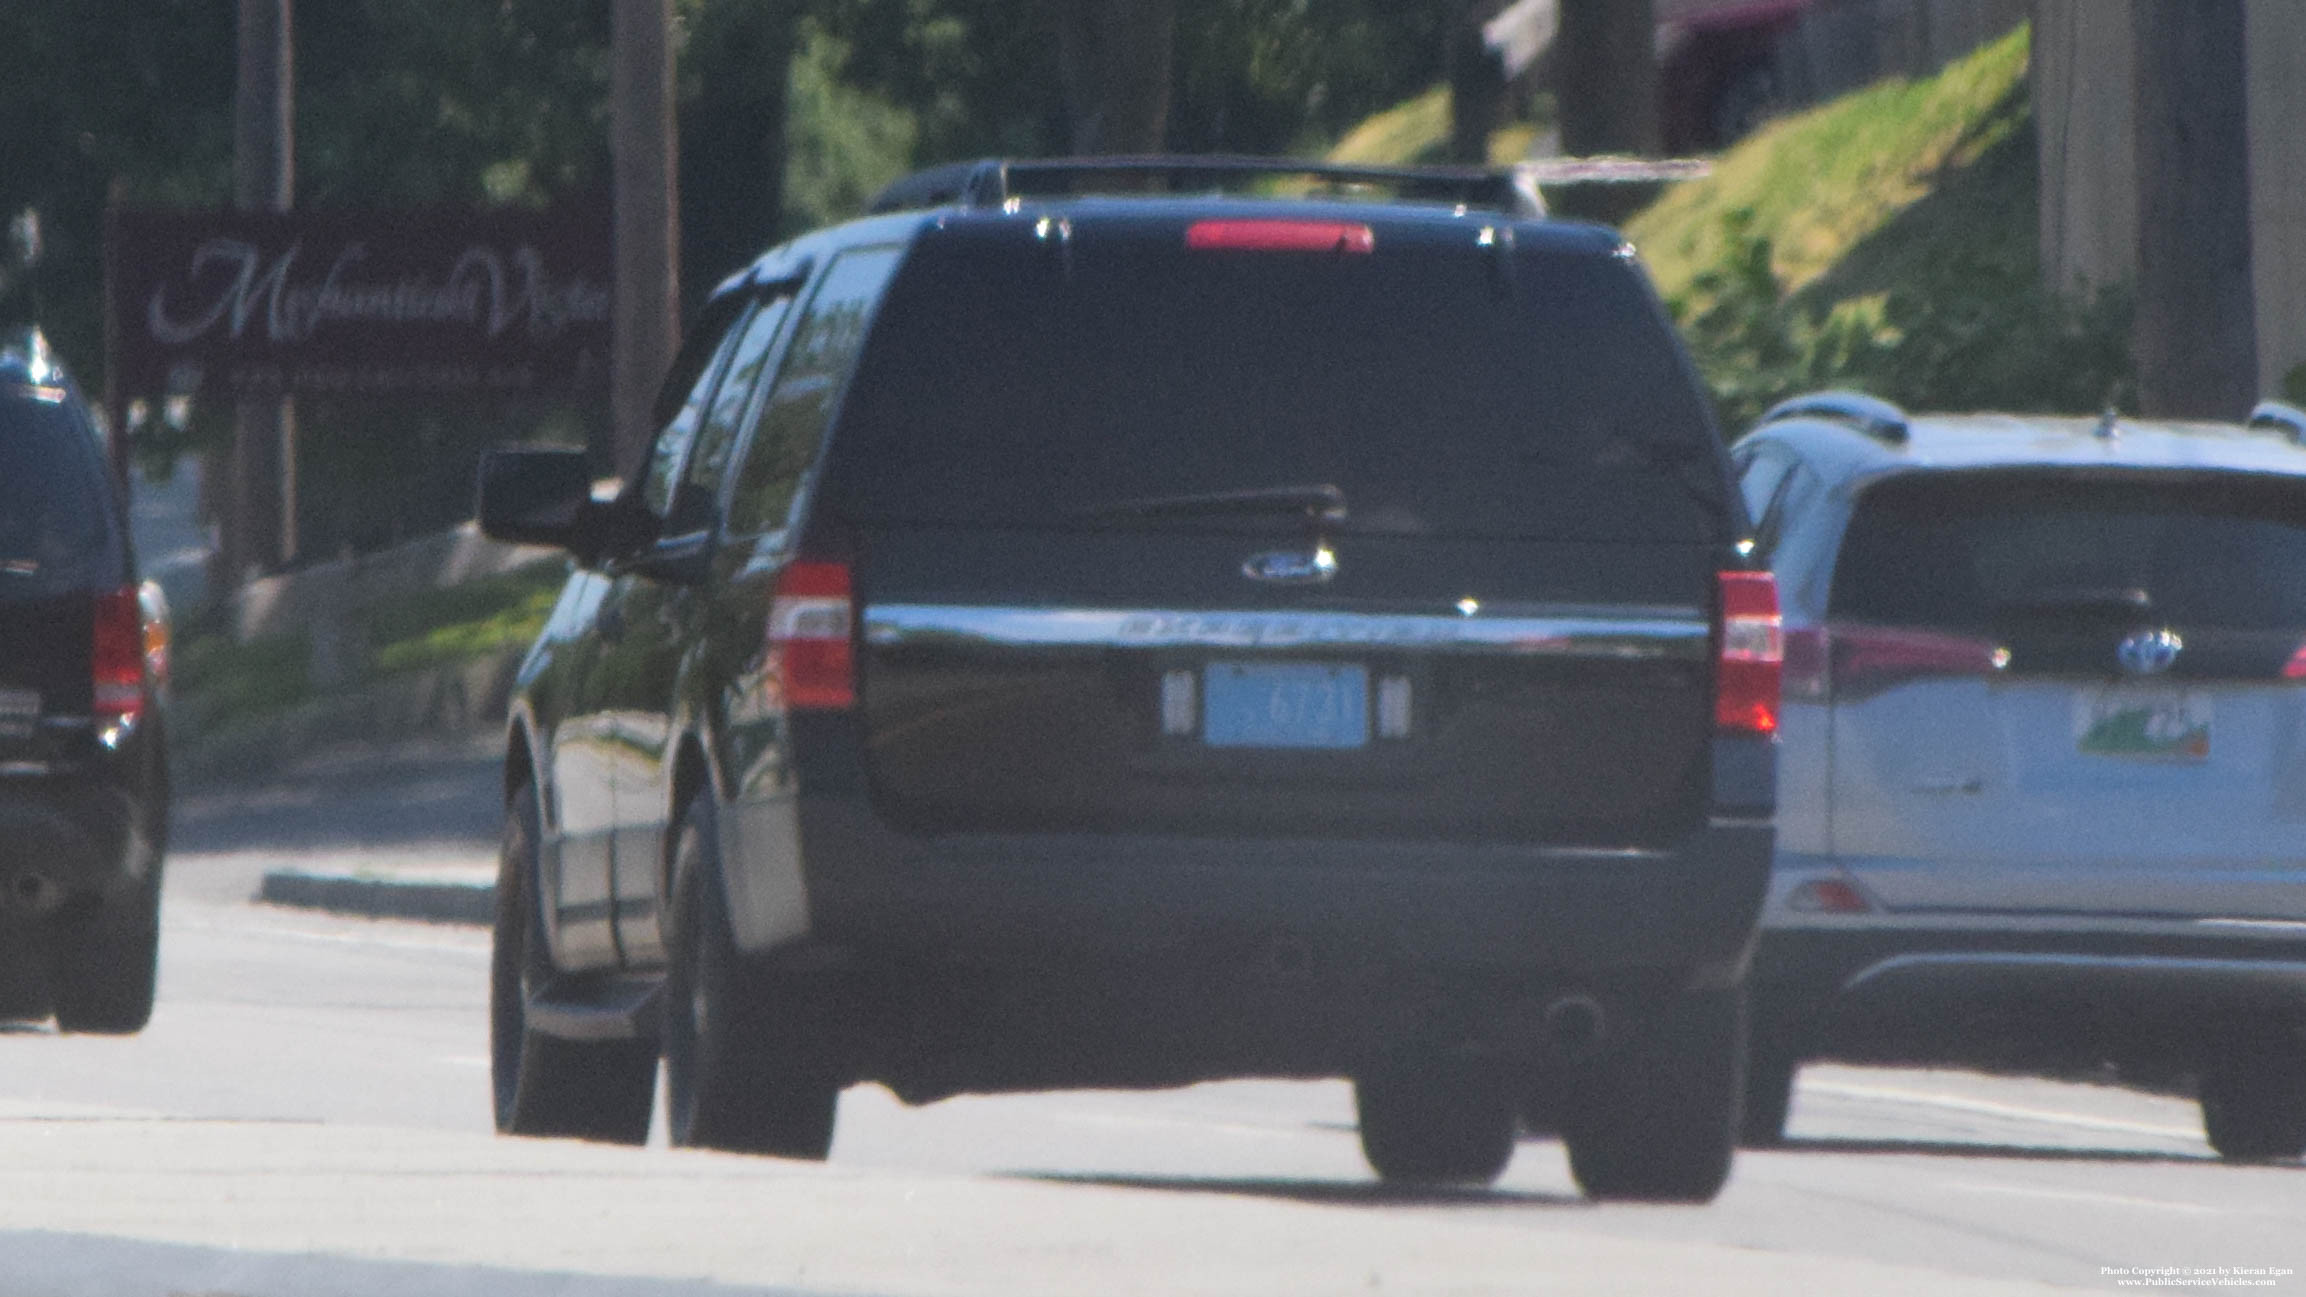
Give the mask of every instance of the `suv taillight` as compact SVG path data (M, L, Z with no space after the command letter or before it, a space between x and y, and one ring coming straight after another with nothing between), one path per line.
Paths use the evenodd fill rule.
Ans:
M94 601L91 647L93 710L98 720L133 720L144 711L148 644L144 599L139 589L131 587L99 594Z
M777 577L768 616L767 659L769 673L787 708L806 710L842 710L856 704L852 583L848 563L800 560L788 564Z
M1728 733L1771 735L1778 727L1784 641L1774 576L1765 572L1726 571L1718 574L1721 624L1718 657L1715 719L1718 730Z

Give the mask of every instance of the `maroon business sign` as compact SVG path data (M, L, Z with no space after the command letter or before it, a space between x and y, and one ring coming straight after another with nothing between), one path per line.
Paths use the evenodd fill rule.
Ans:
M596 395L607 390L613 269L607 215L594 209L325 213L113 212L107 230L113 370L123 395L299 392L389 396Z

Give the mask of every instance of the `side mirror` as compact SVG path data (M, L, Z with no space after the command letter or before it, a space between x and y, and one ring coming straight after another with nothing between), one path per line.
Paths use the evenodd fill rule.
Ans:
M583 451L541 448L513 448L487 451L479 465L477 511L480 530L493 539L577 549L584 540L591 507L591 475Z

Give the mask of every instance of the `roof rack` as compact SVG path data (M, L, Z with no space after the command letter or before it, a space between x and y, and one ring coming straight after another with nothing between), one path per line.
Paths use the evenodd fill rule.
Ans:
M2247 425L2252 430L2266 429L2279 432L2294 443L2306 445L2306 411L2281 401L2264 400L2255 407L2248 418Z
M1796 396L1771 407L1759 421L1764 424L1786 419L1809 417L1834 419L1855 425L1858 431L1886 443L1902 445L1909 437L1908 417L1900 407L1888 401L1860 392L1845 390L1830 390Z
M997 207L1013 198L1062 196L1082 193L1086 179L1119 177L1210 185L1256 177L1292 176L1345 184L1387 185L1406 198L1458 203L1528 218L1544 217L1545 207L1532 172L1524 168L1428 167L1361 165L1228 155L1202 156L1132 155L1025 160L991 159L943 165L899 179L874 198L867 211L877 214L933 206Z

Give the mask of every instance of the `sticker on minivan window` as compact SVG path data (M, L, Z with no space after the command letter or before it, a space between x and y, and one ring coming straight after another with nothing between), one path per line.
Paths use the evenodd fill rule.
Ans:
M2074 711L2074 730L2078 751L2082 754L2158 761L2189 762L2206 760L2209 756L2212 710L2209 694L2197 691L2141 690L2123 685L2077 692Z

